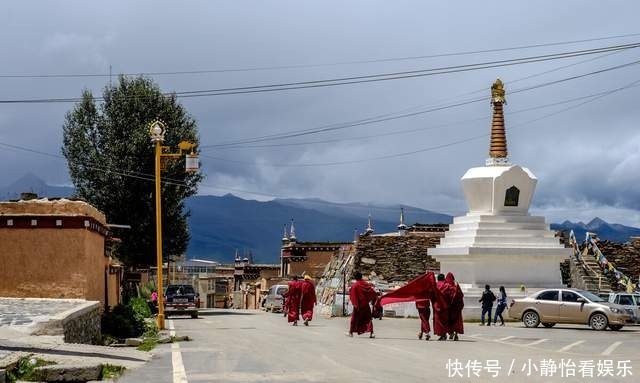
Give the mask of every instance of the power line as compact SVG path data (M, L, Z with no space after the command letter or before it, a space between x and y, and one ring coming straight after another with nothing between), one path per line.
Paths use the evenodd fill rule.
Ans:
M456 103L414 112L398 114L391 113L384 115L343 123L326 125L314 128L277 133L215 144L201 146L200 149L211 148L216 148L226 146L235 146L245 144L277 140L333 131L358 126L404 118L458 107L474 103L486 101L485 96ZM554 80L511 91L510 94L515 94L582 78L628 67L639 64L640 60L634 61L585 73L556 80Z
M481 138L485 138L490 135L486 133L481 135L473 136L443 144L420 149L416 150L362 159L353 160L318 163L294 164L263 164L272 167L309 167L332 166L360 163L393 158L403 157L415 154L427 152L445 148L476 140ZM521 127L564 112L568 111L597 100L617 92L634 87L640 83L640 79L628 84L628 85L594 95L588 100L583 102L543 116L523 123L514 125L509 128L509 132ZM257 164L250 162L226 159L205 155L200 156L220 161L242 164L245 165L257 166Z
M446 105L453 100L455 101L459 100L463 97L486 92L488 88L484 87L479 89L459 94L454 97L446 98L435 104L423 104L387 113L358 120L352 122L365 121L388 116L392 116L408 112L419 110L425 107L432 107ZM286 143L276 144L254 145L251 146L243 144L233 145L218 144L200 145L201 149L215 146L218 149L249 148L274 147L281 146L290 146L310 144L332 143L344 140L368 138L369 137L356 137L354 138L324 140L299 143ZM615 51L584 60L529 75L513 80L504 82L508 85L526 80L572 67L604 58L612 55L620 53L624 51ZM339 126L346 123L335 123L330 125L325 125L326 127ZM407 132L423 130L422 128L408 130ZM377 136L390 135L394 133L385 133ZM465 120L470 123L479 119ZM272 136L276 136L287 133L279 133ZM451 124L446 124L442 126L447 126ZM517 112L510 112L512 114ZM456 123L450 125L456 125ZM282 137L285 139L288 137Z
M268 84L248 86L164 93L165 96L173 96L181 98L203 97L258 93L338 86L404 79L455 73L540 62L583 56L616 51L632 49L640 47L640 43L627 44L582 50L517 58L451 66L432 68L417 70L345 77L330 79ZM73 97L71 98L45 98L0 100L1 104L67 103L80 102L83 97ZM105 100L101 97L94 97L94 100ZM140 98L135 95L132 99Z
M113 170L113 168L92 165L79 162L71 162L80 165L88 169L102 171L126 177L155 182L155 175L153 174L134 171ZM24 151L49 157L64 161L69 162L65 157L56 154L40 151L35 149L17 145L0 142L0 147L6 148L19 151ZM184 187L188 186L182 181L165 177L162 177L161 182L164 184Z
M364 140L373 138L400 135L412 133L428 131L441 128L460 125L472 122L485 121L491 117L489 114L484 116L468 119L450 123L436 125L427 127L415 128L390 132L353 137L339 138L324 140L301 142L286 143L264 144L261 145L233 146L222 147L218 149L235 149L262 148L309 145L323 144L357 140ZM505 113L507 116L556 106L594 97L610 92L605 91L583 96L573 98L566 100L541 105L513 111Z
M207 69L201 70L171 71L156 71L123 73L120 75L131 76L138 76L142 75L149 76L192 75L196 74L219 73L237 72L260 71L322 67L387 62L417 60L446 57L459 56L510 51L555 46L570 45L589 42L618 39L623 38L640 36L640 33L625 34L584 39L532 44L519 46L444 53L427 55L409 56L390 58L345 61L329 63L311 64L305 64L236 68ZM92 77L99 78L111 77L111 74L99 73L86 73L82 74L74 73L68 74L1 74L0 78L88 78Z

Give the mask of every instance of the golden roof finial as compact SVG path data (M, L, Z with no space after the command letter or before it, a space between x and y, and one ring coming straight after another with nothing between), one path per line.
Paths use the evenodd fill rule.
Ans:
M497 79L493 84L491 88L492 94L492 103L500 102L505 103L506 103L504 86L503 82L499 79Z
M497 79L491 87L491 93L492 97L491 102L493 106L493 113L491 129L491 133L490 150L489 154L491 159L502 159L506 162L508 152L507 151L507 144L504 123L503 104L506 103L504 85L500 79Z

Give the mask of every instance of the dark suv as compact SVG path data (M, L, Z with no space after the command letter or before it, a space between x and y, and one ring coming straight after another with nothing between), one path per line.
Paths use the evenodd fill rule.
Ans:
M165 317L180 315L189 315L194 319L198 317L198 309L200 305L200 301L199 296L191 285L169 285L165 292Z

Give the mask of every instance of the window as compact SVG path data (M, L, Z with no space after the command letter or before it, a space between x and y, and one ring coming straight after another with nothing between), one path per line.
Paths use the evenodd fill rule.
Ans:
M56 226L60 227L61 225L62 227L62 221L61 219L57 219L56 222Z
M518 206L519 198L519 190L516 186L512 186L506 190L504 206Z
M579 297L576 293L569 291L563 291L562 294L562 301L565 302L577 302L577 301Z
M631 295L619 295L616 303L620 304L621 305L627 305L631 306L635 305L633 299Z
M13 223L14 225L13 219L7 219L7 226L13 226Z
M539 294L536 299L540 300L549 301L558 301L558 290L551 290L547 291L544 291Z
M31 222L31 226L37 226L37 221L36 219L32 219Z

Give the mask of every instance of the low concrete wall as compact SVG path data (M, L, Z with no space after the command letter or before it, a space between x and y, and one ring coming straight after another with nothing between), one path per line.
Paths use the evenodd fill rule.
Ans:
M89 301L71 309L51 317L48 321L39 323L32 335L63 335L65 343L97 344L101 338L101 323L102 305L96 301Z

